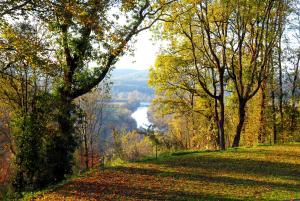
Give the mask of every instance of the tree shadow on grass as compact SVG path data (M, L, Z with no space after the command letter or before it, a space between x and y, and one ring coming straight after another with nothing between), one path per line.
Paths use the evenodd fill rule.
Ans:
M54 191L62 196L71 196L72 198L90 200L90 199L101 200L168 200L172 201L187 200L210 200L214 201L219 200L229 201L236 200L256 200L263 195L257 195L256 193L262 193L266 190L281 192L290 191L288 192L300 194L300 165L296 164L271 161L266 161L259 159L255 159L255 154L261 154L261 152L256 153L252 151L244 151L247 156L253 154L253 158L249 159L245 158L234 158L227 155L211 154L182 154L185 156L173 156L162 161L158 160L147 161L140 163L161 165L159 169L155 169L156 166L127 167L119 167L109 168L108 171L98 175L96 182L80 181L72 181L70 185L67 185ZM199 192L195 193L196 189L192 189L193 192L185 191L185 184L190 184L189 188L199 188ZM236 192L235 187L250 190L246 195L241 192ZM245 178L233 178L236 173L241 175L245 175ZM255 176L250 179L246 177L247 174ZM202 189L202 185L208 185L208 188ZM157 185L147 185L157 181ZM294 181L294 184L288 183L288 180ZM225 176L215 173L225 173ZM282 178L278 183L276 178ZM272 152L267 151L266 154L272 154ZM259 178L264 177L264 182ZM243 150L238 151L242 155ZM221 195L218 191L224 191ZM282 152L279 157L283 157ZM202 181L200 182L192 183L195 181ZM288 179L285 183L284 179ZM259 181L255 180L257 177ZM233 177L230 177L231 173ZM105 174L111 174L110 176Z
M127 185L121 184L116 183L112 185L106 185L104 189L99 182L98 184L86 182L73 182L73 185L63 189L56 191L62 197L70 197L78 199L91 200L89 199L104 200L161 200L180 201L197 200L218 201L220 200L225 201L229 201L240 200L242 199L233 198L217 195L206 193L195 193L180 191L160 189L153 189L141 187L135 187Z
M249 187L263 187L261 186L272 188L292 191L295 192L300 192L300 182L298 185L296 184L279 183L275 182L259 181L250 179L246 179L236 178L225 176L221 176L191 173L167 172L153 169L140 168L122 167L115 167L114 170L128 174L138 174L156 176L168 177L172 177L178 179L185 179L193 181L201 181L209 183L218 183L221 185L219 186L225 185L229 185Z
M226 151L230 153L247 154L253 154L263 156L272 155L270 156L275 156L279 158L295 158L296 160L300 160L300 152L296 153L290 153L290 151L284 151L276 152L272 150L263 149L263 148L261 149L249 149L245 150L239 149L233 149Z
M269 176L295 180L300 180L300 165L296 164L277 162L266 161L250 159L233 158L229 158L221 157L218 158L208 155L179 158L174 157L169 160L163 161L156 161L146 162L149 163L158 164L167 167L173 167L190 168L197 168L204 169L212 173L222 171L230 172L234 173L249 174L254 174L260 176Z
M92 175L93 181L85 180L75 180L68 184L54 191L62 197L69 197L87 200L93 199L98 200L168 200L172 201L187 200L210 200L214 201L221 200L227 201L238 200L254 200L261 196L257 195L255 191L260 188L260 192L265 189L295 192L300 193L300 184L294 184L282 183L271 181L260 181L244 178L236 178L214 174L217 170L235 171L241 173L246 173L261 174L269 176L278 175L287 177L300 172L293 170L289 170L289 164L241 159L215 158L207 156L197 156L197 160L190 160L188 159L165 161L162 166L182 167L178 170L183 170L190 167L208 170L203 172L169 172L170 169L162 170L154 169L154 166L148 168L124 167L123 166L111 168L106 172L98 174L97 179ZM184 190L185 182L182 181L200 181L202 182L192 184L192 188L199 188L199 192L190 192ZM233 187L241 187L250 191L247 195L237 192ZM257 168L268 164L274 173L264 169ZM215 189L207 190L201 189L206 183ZM220 194L218 190L222 192L226 187L230 187L227 191ZM151 182L157 185L148 186ZM240 167L236 167L237 163Z

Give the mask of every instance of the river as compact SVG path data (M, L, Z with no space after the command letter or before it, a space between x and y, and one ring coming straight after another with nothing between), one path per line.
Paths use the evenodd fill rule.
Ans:
M151 124L148 118L148 108L150 104L150 103L145 102L141 102L139 107L131 114L131 117L135 120L137 124L137 128L146 128Z

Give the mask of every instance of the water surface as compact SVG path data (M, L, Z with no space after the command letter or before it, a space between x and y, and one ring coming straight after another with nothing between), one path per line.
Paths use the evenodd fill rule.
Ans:
M147 128L151 123L149 121L147 111L148 113L148 108L149 104L142 103L140 104L141 106L136 109L137 110L133 112L131 116L137 123L137 128Z

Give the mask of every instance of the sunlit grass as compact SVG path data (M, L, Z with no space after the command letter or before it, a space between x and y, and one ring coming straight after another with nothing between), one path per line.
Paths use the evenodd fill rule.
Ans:
M260 146L253 148L246 148L230 149L226 151L187 151L164 154L157 159L151 158L134 163L122 163L116 166L108 168L104 171L97 171L87 176L74 179L70 182L52 192L44 194L37 200L57 200L61 199L70 200L181 200L288 200L300 198L300 144L292 144L288 145L266 146Z

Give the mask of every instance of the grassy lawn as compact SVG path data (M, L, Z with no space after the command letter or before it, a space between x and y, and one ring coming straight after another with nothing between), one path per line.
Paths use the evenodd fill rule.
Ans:
M62 186L52 191L43 194L36 197L35 200L136 200L168 200L172 201L181 200L278 200L291 200L296 198L300 199L300 144L293 144L289 145L267 146L261 146L254 148L247 148L231 149L222 152L218 151L214 152L199 152L195 151L187 152L178 152L161 156L158 160L150 159L135 163L131 163L121 166L108 168L103 171L96 171L86 176L74 179Z

